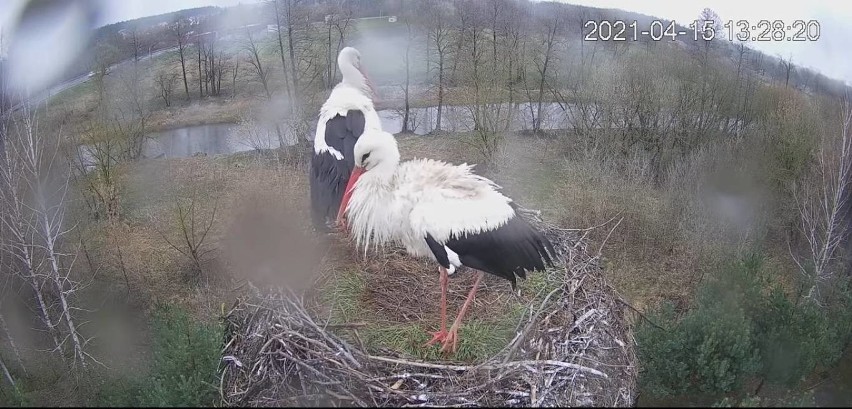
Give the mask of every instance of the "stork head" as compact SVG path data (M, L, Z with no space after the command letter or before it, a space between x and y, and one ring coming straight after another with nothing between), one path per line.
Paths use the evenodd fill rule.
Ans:
M400 160L400 155L395 137L391 133L376 129L366 129L360 137L354 147L355 166L361 168L366 172L378 168L387 169L393 171Z
M360 52L356 49L352 47L345 47L340 52L337 59L339 68L343 78L343 82L361 89L366 93L370 95L371 99L376 99L377 95L375 88L362 65L361 56Z
M345 212L357 181L363 176L367 177L378 182L387 182L392 178L400 161L400 155L395 137L387 132L375 129L366 129L354 146L355 167L352 172L345 191L338 214L338 223L342 223Z

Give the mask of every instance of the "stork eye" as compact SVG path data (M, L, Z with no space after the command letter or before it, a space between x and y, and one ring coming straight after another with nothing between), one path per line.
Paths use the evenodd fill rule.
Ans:
M362 163L366 161L370 155L369 151L368 153L366 153L362 156L361 161Z

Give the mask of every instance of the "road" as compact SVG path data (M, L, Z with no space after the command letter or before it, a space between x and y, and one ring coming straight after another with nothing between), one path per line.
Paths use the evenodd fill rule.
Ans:
M52 97L57 95L66 90L81 84L87 81L91 78L89 73L70 79L41 92L31 97L26 102L32 105L38 105ZM162 49L144 56L139 59L141 61L161 55L168 52L178 50L177 46L169 48ZM133 62L133 58L129 58L108 67L108 72L112 72L119 67ZM21 102L12 107L8 112L15 112L22 108L25 102Z

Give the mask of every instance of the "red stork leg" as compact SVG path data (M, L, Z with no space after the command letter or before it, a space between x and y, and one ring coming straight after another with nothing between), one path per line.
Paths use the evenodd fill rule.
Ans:
M429 346L437 342L444 340L447 335L446 326L446 295L448 284L448 273L446 269L441 266L439 269L440 273L441 295L441 323L439 331L430 333L434 337L423 346Z
M449 350L456 351L459 336L458 335L458 331L462 320L470 304L474 298L480 282L484 274L482 271L478 271L474 284L454 323L447 334L443 342L442 352L445 352Z

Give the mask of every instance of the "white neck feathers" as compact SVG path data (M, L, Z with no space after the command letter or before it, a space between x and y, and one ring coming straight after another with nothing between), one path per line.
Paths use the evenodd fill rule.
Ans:
M326 122L337 115L346 116L349 110L359 110L365 115L365 129L381 129L381 122L370 98L360 90L342 83L336 86L332 91L329 97L321 107L318 120L314 141L315 153L319 154L326 151L330 152L339 160L343 158L342 154L335 149L328 146L325 141Z

